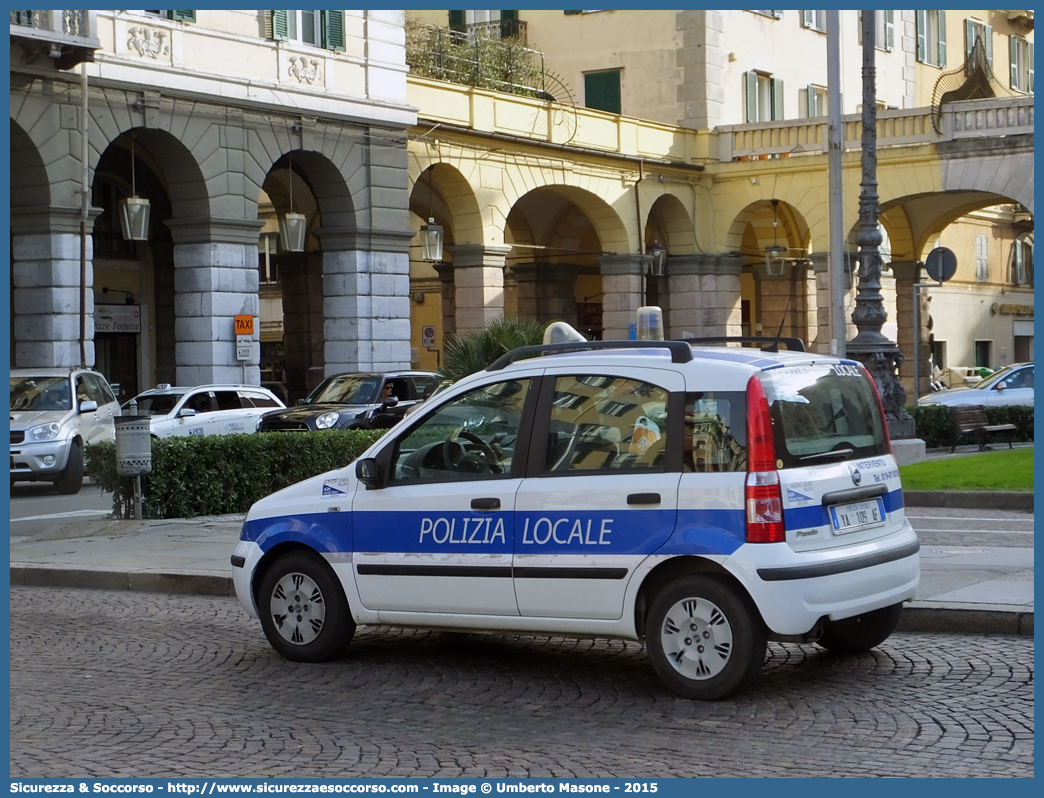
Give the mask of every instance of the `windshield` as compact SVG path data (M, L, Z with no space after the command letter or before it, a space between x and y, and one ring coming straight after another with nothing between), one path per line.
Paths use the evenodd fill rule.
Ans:
M888 454L884 423L872 383L863 368L853 364L836 363L767 370L760 377L769 403L773 426L776 454L784 469Z
M11 391L10 406L11 410L55 411L71 409L69 378L65 376L53 377L33 377L11 377Z
M137 413L141 415L166 415L172 412L176 404L184 394L156 394L158 395L141 396L137 397Z
M307 399L306 404L327 403L357 405L363 405L375 403L381 381L380 377L373 375L348 375L333 377L319 385Z

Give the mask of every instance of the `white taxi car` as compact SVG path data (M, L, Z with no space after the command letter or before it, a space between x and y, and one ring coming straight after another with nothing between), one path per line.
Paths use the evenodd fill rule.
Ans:
M150 433L158 438L204 435L222 435L252 433L256 431L259 419L265 412L286 407L270 390L258 386L236 385L205 385L188 388L161 384L155 388L141 393L132 400L136 405L136 410L132 410L130 401L123 406L124 414L136 414L150 416Z
M750 682L764 662L767 641L813 642L837 652L861 652L879 644L896 629L903 603L914 598L919 578L919 542L905 515L899 475L875 383L858 362L802 352L699 346L686 341L604 341L525 347L448 388L381 438L352 466L315 477L265 498L250 508L231 562L237 594L276 650L290 660L319 661L342 656L358 624L645 639L652 667L671 690L688 698L719 700Z

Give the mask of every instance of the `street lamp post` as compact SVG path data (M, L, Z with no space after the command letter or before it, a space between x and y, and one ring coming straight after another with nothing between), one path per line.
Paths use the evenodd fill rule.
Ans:
M915 434L915 420L904 411L906 392L898 376L898 370L905 359L895 342L888 339L881 331L887 316L880 291L882 266L880 247L882 236L878 225L879 207L876 174L876 128L875 11L862 11L863 66L862 123L862 174L859 210L860 226L855 238L859 248L859 280L852 319L859 332L847 345L847 355L863 363L874 379L881 397L892 438L909 438Z

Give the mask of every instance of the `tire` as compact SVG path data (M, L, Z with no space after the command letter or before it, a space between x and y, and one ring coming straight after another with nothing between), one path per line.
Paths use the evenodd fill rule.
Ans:
M891 606L840 621L828 622L825 627L824 632L817 644L833 653L844 654L862 653L877 646L889 637L895 630L901 617L902 602Z
M766 651L766 632L761 618L748 599L718 576L702 574L680 578L668 584L654 599L649 611L646 628L647 647L653 669L671 691L685 698L709 701L725 698L751 681L763 665Z
M329 565L317 553L295 551L278 558L266 571L261 581L258 599L258 609L264 633L274 649L287 660L305 662L323 662L343 657L356 629L343 589Z
M80 444L73 442L70 446L67 464L54 483L55 488L58 493L67 495L76 494L82 489L84 467L83 458L83 450Z

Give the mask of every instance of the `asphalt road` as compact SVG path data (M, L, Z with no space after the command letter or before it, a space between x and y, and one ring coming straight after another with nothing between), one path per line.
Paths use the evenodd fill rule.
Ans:
M82 489L78 494L62 495L56 493L52 484L47 482L18 482L11 486L10 518L11 522L11 534L15 536L31 534L53 526L56 522L79 518L89 519L103 517L112 511L112 496L85 478Z
M361 631L344 662L311 665L283 662L269 647L259 627L233 599L90 590L14 587L11 592L10 777L433 777L639 777L803 776L994 777L1034 775L1033 638L899 633L871 653L845 659L811 646L770 644L768 660L755 686L727 701L707 704L676 699L654 678L641 645L619 642L403 631Z

